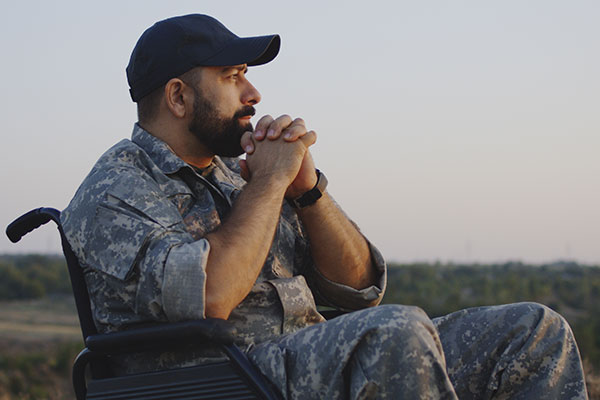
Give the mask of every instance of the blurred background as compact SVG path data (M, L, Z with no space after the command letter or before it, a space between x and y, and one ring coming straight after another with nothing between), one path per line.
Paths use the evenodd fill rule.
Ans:
M565 259L588 263L600 263L600 88L600 3L593 1L476 1L378 2L308 1L293 3L260 0L252 2L164 1L48 2L8 2L3 5L4 20L0 28L2 55L0 89L1 179L3 194L0 225L5 226L20 213L42 205L64 208L95 161L109 146L130 135L136 116L124 73L131 51L140 34L155 21L171 16L197 12L213 15L239 35L281 34L283 48L273 63L251 69L248 76L264 96L254 121L263 114L301 116L320 136L313 150L318 166L328 175L331 193L390 261L437 261L492 262L514 260L539 263ZM59 243L52 229L45 229L17 246L0 237L0 253L27 252L59 252Z
M23 213L40 205L64 209L98 157L115 142L129 137L136 118L135 105L129 98L125 69L132 49L141 33L156 21L176 15L201 12L214 16L241 37L277 33L283 37L280 54L272 63L250 69L248 77L263 95L254 122L263 114L301 116L319 137L312 151L317 164L328 176L330 192L391 264L386 303L418 304L433 316L476 305L524 301L542 301L563 314L573 327L586 367L591 398L600 397L600 316L600 157L600 3L594 0L468 1L262 1L244 2L139 0L91 2L66 0L3 2L0 29L0 137L1 227ZM56 230L48 225L15 244L0 236L0 399L72 398L68 375L72 358L82 345L67 278Z

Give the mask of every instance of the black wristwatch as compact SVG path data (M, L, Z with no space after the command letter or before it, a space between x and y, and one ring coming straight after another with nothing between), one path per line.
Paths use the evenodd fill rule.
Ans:
M316 169L317 178L317 182L315 186L310 190L306 192L302 195L294 199L288 199L288 201L293 208L299 209L304 208L313 204L322 197L324 193L328 183L327 179L323 173L320 170Z

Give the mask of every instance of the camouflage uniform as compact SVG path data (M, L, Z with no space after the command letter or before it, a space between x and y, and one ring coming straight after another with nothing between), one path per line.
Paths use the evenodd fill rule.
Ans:
M295 212L284 202L273 243L259 277L250 292L229 318L239 332L237 342L285 398L303 399L370 398L457 398L483 398L494 393L500 398L517 398L516 391L544 398L584 398L580 360L569 327L562 318L543 306L528 304L467 310L432 321L419 308L406 306L383 306L348 314L326 322L317 311L316 303L346 310L358 310L380 303L385 288L386 270L383 258L373 246L368 245L379 277L377 284L360 291L331 281L321 275L312 262L309 243ZM197 170L179 159L166 144L136 125L131 140L122 140L103 155L86 178L62 216L65 233L83 267L91 299L94 320L100 332L115 331L146 323L204 318L204 295L205 271L210 245L203 236L219 226L243 187L236 159L216 158L207 169ZM183 354L149 354L128 361L127 373L147 364L159 368L196 363L206 355L206 349L197 348Z
M215 157L213 164L204 170L196 170L177 157L166 144L136 125L131 140L123 140L103 154L82 184L61 217L65 233L83 268L91 300L94 320L100 332L121 330L137 325L159 321L175 321L204 318L204 296L205 268L211 245L203 236L220 225L245 183L239 175L237 159ZM381 300L386 279L385 262L377 250L370 246L372 256L379 275L379 284L362 290L357 290L328 280L317 271L312 260L308 241L293 209L284 201L274 240L259 277L248 295L229 317L239 333L237 344L245 349L254 344L324 321L317 311L315 302L352 311L376 304ZM195 354L185 360L162 354L160 367L195 362Z
M587 399L579 354L569 326L561 316L544 306L534 303L519 303L508 305L467 309L431 320L419 307L392 305L384 305L351 313L279 338L259 344L249 352L249 357L276 386L285 399L502 399Z

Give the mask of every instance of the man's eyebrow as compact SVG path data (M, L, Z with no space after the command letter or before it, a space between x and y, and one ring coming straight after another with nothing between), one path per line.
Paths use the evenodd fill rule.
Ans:
M248 71L248 66L245 64L240 64L242 65L230 66L226 66L222 68L221 72L225 73L232 69L237 70L244 73L245 75Z

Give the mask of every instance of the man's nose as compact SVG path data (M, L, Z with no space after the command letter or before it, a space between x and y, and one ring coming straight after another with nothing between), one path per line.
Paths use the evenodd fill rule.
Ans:
M242 103L245 104L250 105L254 105L260 102L261 98L261 95L259 91L248 81L246 81L246 86L244 91L242 95Z

